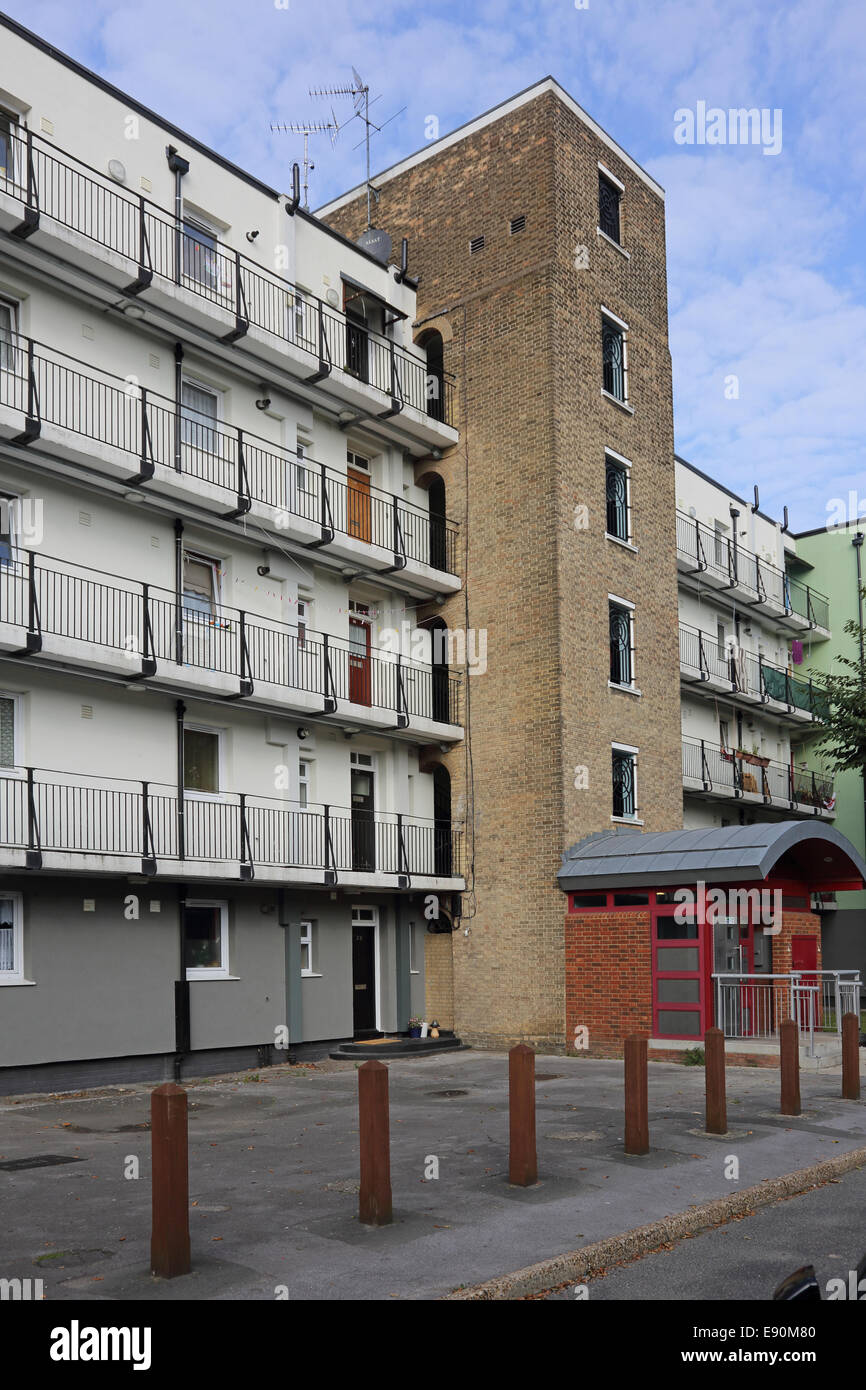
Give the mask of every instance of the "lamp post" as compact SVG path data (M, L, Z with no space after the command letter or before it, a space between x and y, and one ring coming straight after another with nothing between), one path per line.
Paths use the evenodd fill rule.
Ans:
M866 658L864 658L864 637L863 624L864 620L863 605L863 589L861 563L861 552L864 541L864 532L858 531L852 539L852 544L855 549L857 581L858 618L859 628L859 668L861 691L866 687ZM861 769L863 783L864 837L866 843L866 758Z

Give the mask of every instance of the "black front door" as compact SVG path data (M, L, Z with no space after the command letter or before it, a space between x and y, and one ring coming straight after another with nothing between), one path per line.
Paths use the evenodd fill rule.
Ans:
M371 872L375 870L375 840L373 774L372 768L353 768L351 772L352 858L352 868L357 871Z
M369 379L368 356L368 334L365 324L346 312L346 361L345 370L366 383Z
M353 1028L355 1037L376 1034L374 932L374 926L353 925Z

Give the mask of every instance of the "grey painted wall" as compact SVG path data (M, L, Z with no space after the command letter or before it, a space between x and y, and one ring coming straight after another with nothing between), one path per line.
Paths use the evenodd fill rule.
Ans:
M822 963L825 969L859 969L866 984L866 909L857 909L839 910L822 914ZM866 1006L866 994L864 994L864 1006Z
M126 879L69 879L17 875L3 877L2 888L23 894L25 972L32 985L0 986L0 1067L174 1052L174 982L179 976L179 911L176 885L165 880L133 885ZM289 1022L292 1043L351 1038L353 997L351 910L354 902L378 908L379 1019L384 1032L405 1026L404 1012L424 1013L423 918L407 901L402 907L403 951L398 962L393 899L292 891L282 894L255 885L198 884L186 886L187 896L229 902L229 961L232 979L190 981L191 1044L194 1051L275 1043L277 1029ZM314 921L314 976L304 976L287 990L287 959L298 959L297 951L287 951L287 931L282 924L308 917ZM407 976L409 923L414 924L414 962L419 972ZM139 920L126 919L124 900L133 893L139 900ZM404 985L398 1001L397 965L402 969ZM93 900L94 911L84 911L84 899ZM300 1018L286 1018L291 1006Z

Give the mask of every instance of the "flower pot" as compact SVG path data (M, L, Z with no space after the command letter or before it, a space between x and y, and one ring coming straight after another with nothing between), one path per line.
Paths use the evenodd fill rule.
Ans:
M421 1026L409 1028L409 1038L421 1038Z

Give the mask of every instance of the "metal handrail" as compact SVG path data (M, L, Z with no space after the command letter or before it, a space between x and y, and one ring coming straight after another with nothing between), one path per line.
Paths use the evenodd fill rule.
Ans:
M684 781L710 782L708 789L720 787L728 789L739 797L745 792L762 796L765 802L786 801L790 805L809 805L817 812L821 809L832 811L834 802L834 779L827 774L811 768L795 768L788 764L766 759L766 766L750 764L736 755L744 750L728 749L703 739L682 737L682 775Z
M43 867L45 853L99 854L140 859L149 874L157 871L160 860L229 863L237 867L240 877L251 877L255 867L367 872L428 877L463 877L463 828L450 822L395 812L366 812L320 803L305 805L295 801L236 792L200 793L168 784L30 768L0 774L0 846L26 851L29 868Z
M715 679L730 683L733 692L753 696L766 704L772 700L810 713L815 720L825 719L829 709L828 695L819 687L815 687L812 680L793 675L787 668L758 654L742 651L735 658L727 648L720 654L718 636L680 622L679 629L680 664L700 672L701 680Z
M13 365L0 368L0 403L25 415L25 429L18 442L32 442L46 423L120 450L140 472L129 482L147 483L157 463L217 487L237 504L229 515L241 515L255 501L271 507L286 518L293 516L320 526L324 537L335 530L393 554L396 516L404 556L453 574L458 523L375 487L354 487L344 473L239 427L232 429L185 411L178 402L103 369L96 368L37 340L14 335L6 347Z
M356 327L364 334L363 372L349 366L349 332L358 330L346 314L330 308L289 281L265 270L240 251L205 246L167 211L142 195L130 196L86 163L27 129L23 137L12 130L7 170L0 171L0 188L25 205L25 235L33 234L42 214L130 261L137 275L126 293L143 293L155 278L183 288L235 316L236 328L230 336L235 342L251 325L307 353L321 366L334 366L358 376L389 399L398 396L429 416L450 425L453 412L453 376L445 373L429 373L427 359L360 325ZM434 377L443 399L430 401L429 384ZM15 174L26 167L26 183Z
M339 700L457 724L460 679L443 668L394 653L371 650L358 674L353 674L354 651L348 640L220 603L210 613L192 609L174 592L148 582L114 575L12 546L9 561L0 561L0 621L24 628L34 636L55 635L113 649L155 675L155 659L236 677L253 683L260 681ZM33 612L38 613L38 628L33 629Z
M806 619L811 625L829 629L829 598L793 578L784 570L743 547L678 509L676 515L677 551L701 572L712 571L718 579L723 579L725 588L743 587L750 590L759 602L782 608L788 616L793 613Z

